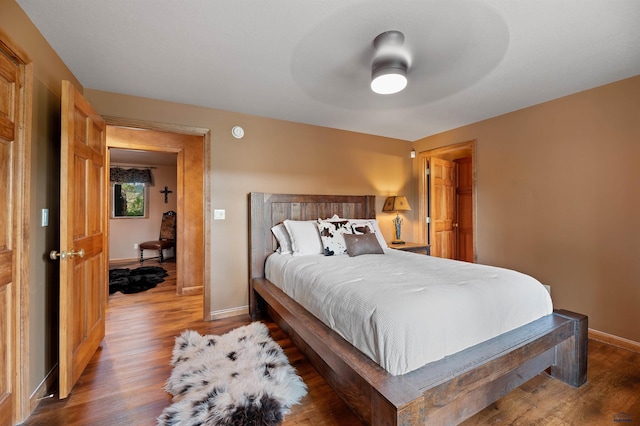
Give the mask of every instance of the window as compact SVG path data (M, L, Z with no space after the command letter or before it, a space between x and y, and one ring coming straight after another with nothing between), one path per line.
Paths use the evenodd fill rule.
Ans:
M131 168L125 169L118 167L112 167L110 170L110 180L112 183L112 218L147 218L147 192L146 184L151 184L153 181L150 169L145 169Z
M147 213L146 198L146 187L144 183L113 183L113 218L145 218Z

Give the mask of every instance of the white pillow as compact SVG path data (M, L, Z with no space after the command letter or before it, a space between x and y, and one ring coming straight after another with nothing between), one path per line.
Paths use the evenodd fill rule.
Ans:
M270 229L278 242L279 246L276 251L281 254L288 254L292 253L291 240L288 231L283 223L279 223Z
M350 223L354 226L368 226L371 231L375 234L378 242L382 248L388 248L388 245L385 240L379 227L378 221L375 219L349 219ZM355 234L359 233L354 231L354 235Z
M294 256L308 255L323 254L324 249L316 223L316 221L296 221L287 219L283 222L289 234L292 250Z

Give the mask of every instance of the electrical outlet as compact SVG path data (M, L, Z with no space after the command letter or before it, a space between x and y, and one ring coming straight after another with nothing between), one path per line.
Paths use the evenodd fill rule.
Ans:
M214 220L224 220L225 218L225 213L226 213L224 209L214 209Z
M138 243L134 243L133 248L137 250L139 248Z

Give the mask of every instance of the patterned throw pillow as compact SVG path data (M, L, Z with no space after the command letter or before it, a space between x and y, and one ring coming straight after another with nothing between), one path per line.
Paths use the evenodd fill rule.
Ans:
M346 253L346 245L343 234L352 234L352 230L348 220L340 221L330 221L318 220L318 228L324 249L324 256L341 255Z

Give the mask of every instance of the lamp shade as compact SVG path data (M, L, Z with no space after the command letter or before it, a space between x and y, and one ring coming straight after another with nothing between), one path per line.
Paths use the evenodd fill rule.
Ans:
M391 212L408 211L412 210L405 196L392 196L387 198L383 207L382 212Z

